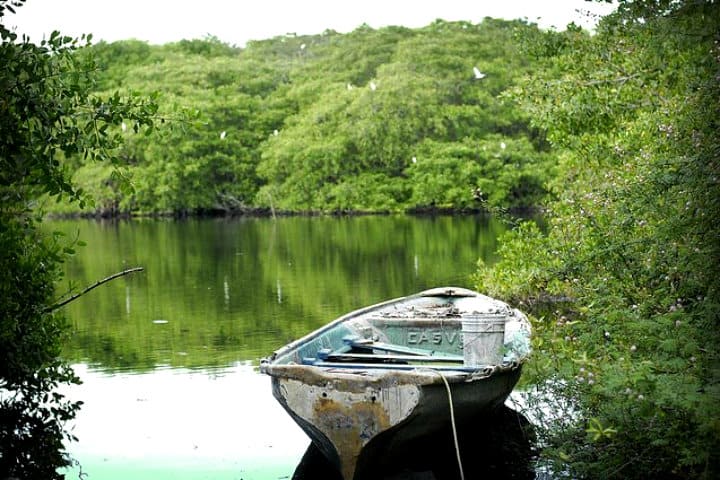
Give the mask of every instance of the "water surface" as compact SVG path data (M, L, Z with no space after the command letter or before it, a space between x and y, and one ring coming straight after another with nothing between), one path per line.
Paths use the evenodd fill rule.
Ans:
M85 384L71 389L70 395L86 402L73 427L80 441L69 448L81 466L69 474L70 479L82 469L86 479L267 479L290 478L310 442L271 396L269 378L256 372L259 360L286 343L353 309L436 286L452 285L472 288L471 276L480 257L491 263L502 224L486 217L432 217L376 216L337 218L315 217L216 219L195 220L61 221L50 223L50 227L87 242L66 265L66 277L58 290L74 291L124 269L142 265L144 272L128 275L100 287L64 308L73 331L64 351Z

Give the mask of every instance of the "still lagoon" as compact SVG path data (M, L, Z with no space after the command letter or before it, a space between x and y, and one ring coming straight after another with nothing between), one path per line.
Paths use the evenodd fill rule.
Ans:
M78 220L49 222L49 228L87 243L65 264L65 277L57 291L75 291L119 271L139 266L145 269L105 284L63 308L72 329L64 353L84 383L68 389L68 395L85 403L71 428L79 440L68 448L78 464L66 476L89 480L132 479L224 479L263 480L291 478L310 442L271 396L269 379L256 371L260 359L292 340L353 309L436 286L451 285L473 288L471 278L479 257L492 264L498 236L506 229L501 222L483 216L365 216L107 221Z

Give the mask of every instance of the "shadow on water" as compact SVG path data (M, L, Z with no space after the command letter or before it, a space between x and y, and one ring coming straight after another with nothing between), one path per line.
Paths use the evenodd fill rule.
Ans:
M458 440L465 479L507 479L524 480L537 479L532 465L535 454L532 426L524 416L514 410L504 406L493 412L492 416L484 416L457 426ZM453 480L460 479L457 456L451 430L449 428L413 442L400 451L377 459L375 469L360 480ZM329 480L343 480L340 474L315 446L311 443L294 473L292 480L324 479Z

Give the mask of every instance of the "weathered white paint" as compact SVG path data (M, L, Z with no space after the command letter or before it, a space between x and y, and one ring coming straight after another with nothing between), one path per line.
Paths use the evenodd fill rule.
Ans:
M375 436L408 418L419 402L421 389L418 385L404 384L382 388L367 386L363 391L353 392L337 388L331 381L324 385L312 385L293 379L279 379L280 393L286 405L298 416L314 426L323 433L337 453L340 460L340 468L345 480L352 480L361 450Z

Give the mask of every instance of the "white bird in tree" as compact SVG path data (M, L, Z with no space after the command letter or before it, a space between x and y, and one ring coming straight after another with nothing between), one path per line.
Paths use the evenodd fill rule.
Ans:
M473 71L474 73L475 79L482 79L486 77L486 74L482 73L477 67L473 67Z
M226 131L222 131L220 134L220 140L225 139L226 135Z
M373 92L374 91L377 89L377 85L372 81L370 83L370 88Z

